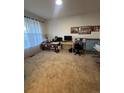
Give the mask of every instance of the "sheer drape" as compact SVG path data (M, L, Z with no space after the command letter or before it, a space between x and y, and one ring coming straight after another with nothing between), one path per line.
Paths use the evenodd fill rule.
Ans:
M37 21L32 19L26 18L24 18L24 48L27 49L25 48L30 48L38 45L43 41L42 28L41 24L39 24L41 23Z

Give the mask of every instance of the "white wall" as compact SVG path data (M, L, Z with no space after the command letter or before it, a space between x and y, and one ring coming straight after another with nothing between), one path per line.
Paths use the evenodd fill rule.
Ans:
M28 11L24 10L24 15L27 16L38 19L39 20L43 22L45 22L47 20L34 14Z
M91 38L100 38L100 33L98 32L93 32L90 34L81 35L77 34L71 34L70 32L70 28L76 26L80 26L95 25L99 25L100 23L100 13L93 13L95 14L90 14L75 16L67 17L65 18L55 19L48 21L47 26L48 33L49 39L51 39L55 37L56 36L64 37L64 35L72 35L73 37L73 39L78 37Z

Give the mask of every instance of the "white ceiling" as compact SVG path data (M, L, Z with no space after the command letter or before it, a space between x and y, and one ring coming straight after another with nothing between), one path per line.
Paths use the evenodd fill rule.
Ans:
M55 5L55 1L57 0L24 0L24 8L25 10L35 14L38 16L42 17L46 19L49 19L62 17L71 16L81 14L92 12L100 12L100 0L62 0L63 2L62 6L59 6Z

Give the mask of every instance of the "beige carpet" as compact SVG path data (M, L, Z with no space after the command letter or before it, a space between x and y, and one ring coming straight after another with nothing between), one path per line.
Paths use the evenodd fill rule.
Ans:
M95 59L91 56L93 55L81 55L81 56L66 52L62 51L60 53L56 53L52 51L43 51L32 57L25 59L25 93L100 93L100 73L98 64L95 63Z

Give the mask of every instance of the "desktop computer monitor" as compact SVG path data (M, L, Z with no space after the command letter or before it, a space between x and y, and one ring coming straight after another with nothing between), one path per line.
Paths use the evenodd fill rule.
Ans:
M72 41L72 36L64 36L64 40L67 41Z

